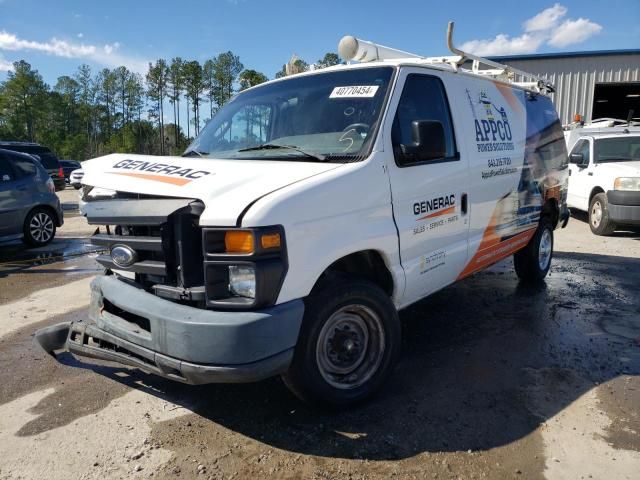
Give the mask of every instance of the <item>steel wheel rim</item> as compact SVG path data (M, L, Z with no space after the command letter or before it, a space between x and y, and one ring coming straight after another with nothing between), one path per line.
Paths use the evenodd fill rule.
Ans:
M52 218L47 214L43 212L39 212L32 217L29 226L29 231L33 239L40 243L44 243L48 241L52 238L54 226Z
M595 201L592 207L591 214L591 222L594 228L598 228L601 222L602 218L602 206L600 202L601 201Z
M545 270L548 266L551 258L552 248L552 239L551 232L545 228L541 236L539 247L539 266L541 270Z
M386 346L384 331L381 319L372 309L360 304L344 306L332 314L323 326L319 334L316 346L316 361L321 375L326 382L335 388L344 390L357 388L364 384L373 377L382 362Z

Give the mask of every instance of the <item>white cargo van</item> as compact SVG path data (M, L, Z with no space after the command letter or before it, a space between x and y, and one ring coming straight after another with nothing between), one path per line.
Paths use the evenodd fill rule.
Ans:
M610 119L603 119L584 126L577 125L564 133L570 153L570 177L567 200L568 207L578 210L587 211L590 229L595 235L608 235L621 227L640 226L640 125L625 121Z
M97 258L107 271L93 282L89 319L37 331L37 339L48 352L64 349L78 355L116 361L186 383L247 382L281 374L292 391L305 400L341 407L366 399L383 384L397 360L401 347L398 311L440 289L513 254L518 275L525 281L540 281L548 272L552 257L554 229L566 223L567 154L560 123L547 93L551 87L530 75L526 84L511 83L512 70L454 49L454 57L423 58L345 36L340 45L341 57L360 61L268 82L240 93L214 117L181 158L116 154L84 162L83 212L90 223L108 227L92 240L109 251ZM470 71L461 67L467 61L474 61Z

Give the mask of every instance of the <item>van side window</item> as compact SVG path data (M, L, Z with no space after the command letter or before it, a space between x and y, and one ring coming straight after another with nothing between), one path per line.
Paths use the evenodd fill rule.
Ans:
M527 139L525 156L529 165L543 164L546 170L567 168L568 158L562 127L550 98L543 95L533 94L527 91L526 98L527 126Z
M446 154L444 160L457 160L455 140L452 125L451 116L444 88L440 79L432 76L416 74L411 74L407 77L392 128L392 139L396 161L399 166L408 166L416 163L407 162L400 153L399 144L407 145L413 143L412 132L412 123L416 121L429 120L438 121L442 124L445 135L445 150Z

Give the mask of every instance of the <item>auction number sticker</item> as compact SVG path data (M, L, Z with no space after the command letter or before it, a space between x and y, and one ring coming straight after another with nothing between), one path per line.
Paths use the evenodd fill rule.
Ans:
M330 98L370 98L374 97L379 87L380 86L373 86L345 86L335 87L330 95Z

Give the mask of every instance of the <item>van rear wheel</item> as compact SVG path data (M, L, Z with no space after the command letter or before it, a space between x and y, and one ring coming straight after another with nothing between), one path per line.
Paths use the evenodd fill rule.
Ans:
M525 248L519 251L514 254L514 265L516 273L521 280L527 282L537 282L543 280L549 271L553 254L553 246L554 242L553 233L553 227L549 219L542 218L535 233Z
M282 376L285 383L294 394L307 403L336 408L347 407L367 399L379 389L396 364L399 353L401 332L397 311L386 293L372 282L355 278L342 278L311 294L305 301L305 314L293 361L288 372Z

